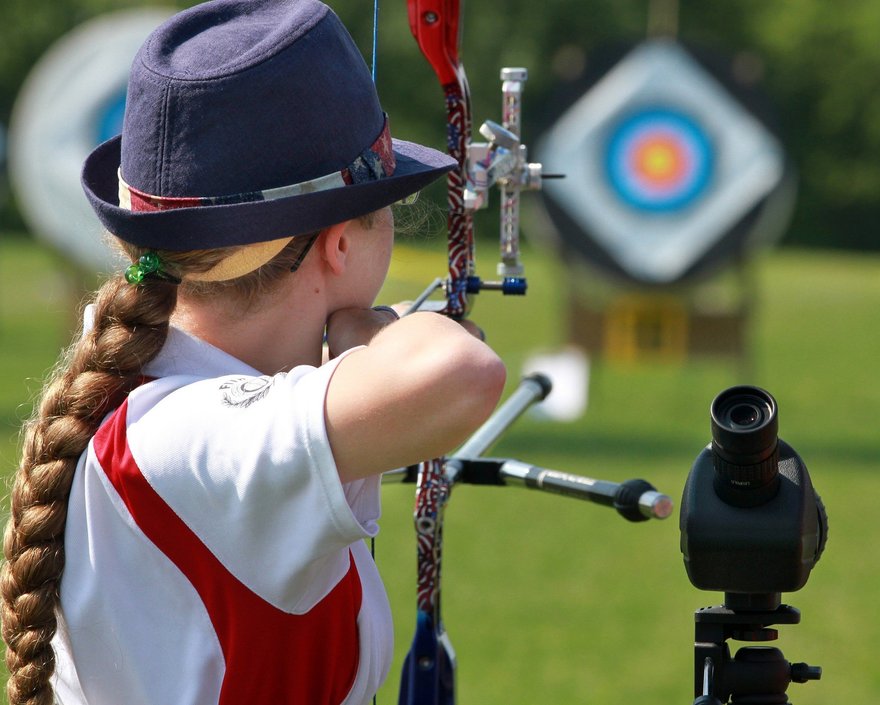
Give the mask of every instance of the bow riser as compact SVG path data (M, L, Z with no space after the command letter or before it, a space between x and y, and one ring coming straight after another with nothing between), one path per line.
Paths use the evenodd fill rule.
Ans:
M460 317L467 313L468 283L475 273L475 250L472 212L465 207L465 193L467 186L467 152L472 129L469 97L463 71L461 71L461 84L445 86L447 114L447 148L449 155L458 161L459 167L450 172L447 178L449 282L447 293L447 316Z
M442 624L440 596L442 553L443 514L449 498L451 483L445 472L443 459L422 462L419 468L414 516L417 539L417 618L416 629L412 644L403 664L399 705L455 705L455 656Z
M442 543L443 513L449 497L450 486L443 470L443 462L439 460L432 460L421 463L417 482L419 490L414 514L417 538L417 605L419 610L433 615L435 622L440 623L440 602L439 598Z

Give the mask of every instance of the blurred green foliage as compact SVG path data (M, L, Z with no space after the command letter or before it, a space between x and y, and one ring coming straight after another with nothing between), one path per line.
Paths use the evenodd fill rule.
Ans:
M787 241L817 246L880 249L874 226L880 214L880 44L875 39L880 26L880 4L868 0L846 0L837 4L815 0L732 0L721 4L691 0L553 0L543 3L509 0L501 4L478 0L467 0L462 7L462 56L472 86L474 115L478 121L500 118L498 68L505 65L526 65L531 72L524 106L525 141L534 143L538 130L552 123L554 98L595 68L602 49L614 43L635 43L646 36L653 8L678 6L677 36L687 44L718 50L745 82L760 84L775 107L780 130L800 172L800 198ZM406 2L380 2L378 84L385 105L393 120L396 134L442 146L443 96L427 63L422 59L407 27ZM34 3L29 0L4 0L4 20L0 25L0 123L8 124L11 108L25 75L51 43L71 28L96 14L147 4L138 0L54 0L50 3ZM331 4L349 27L369 61L372 41L373 9L370 0L331 0ZM17 224L13 207L0 213L0 227ZM183 7L192 3L158 3Z

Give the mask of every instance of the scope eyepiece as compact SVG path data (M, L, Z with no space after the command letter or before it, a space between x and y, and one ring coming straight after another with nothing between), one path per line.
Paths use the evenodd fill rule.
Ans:
M721 392L713 401L710 408L712 440L711 446L715 471L714 489L722 500L734 506L751 507L765 503L774 497L778 490L778 428L777 405L771 394L761 388L750 386L736 386Z

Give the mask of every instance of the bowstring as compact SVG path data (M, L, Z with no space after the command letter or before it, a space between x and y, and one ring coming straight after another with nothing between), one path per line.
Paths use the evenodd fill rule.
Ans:
M372 43L371 72L372 79L374 84L376 83L377 67L378 33L379 0L373 0L373 20ZM376 544L375 535L370 538L370 546L371 556L375 565L376 559ZM374 694L372 701L373 705L377 705L377 694Z
M373 21L372 44L372 51L371 72L374 85L376 81L377 59L378 37L379 0L373 0Z
M373 19L372 42L371 74L374 86L376 82L377 62L378 30L379 0L373 0ZM375 537L371 537L370 544L372 557L375 563ZM375 705L375 696L374 698L374 705Z

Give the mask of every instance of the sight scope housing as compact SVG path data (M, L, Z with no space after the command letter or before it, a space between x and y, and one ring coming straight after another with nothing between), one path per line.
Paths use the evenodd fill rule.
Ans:
M814 489L805 464L792 447L778 438L778 411L775 399L765 390L750 386L737 386L723 391L713 401L710 408L712 441L697 457L685 486L680 511L681 547L688 576L697 589L721 591L733 595L763 595L795 591L804 586L824 547L827 525L824 508Z

